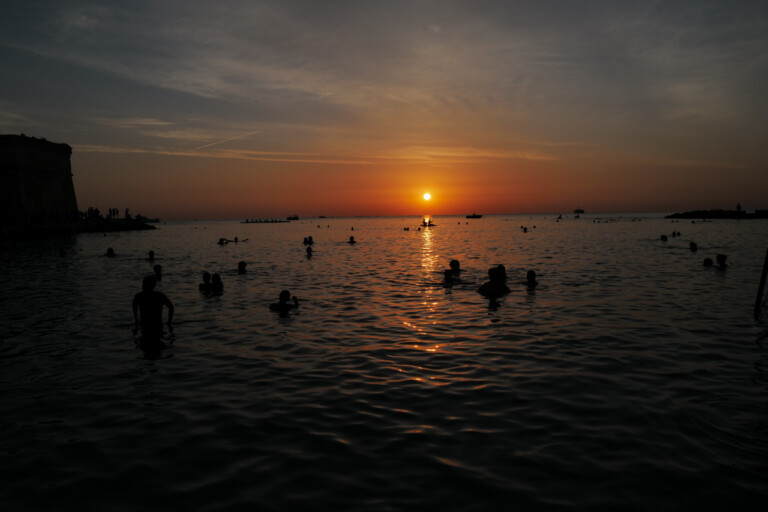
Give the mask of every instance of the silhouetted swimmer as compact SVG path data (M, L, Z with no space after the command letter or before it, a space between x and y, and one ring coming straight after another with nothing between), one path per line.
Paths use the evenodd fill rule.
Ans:
M306 249L306 254L307 258L311 258L313 253L312 249L313 248L308 246Z
M157 264L153 266L153 269L155 277L158 282L162 279L162 269L161 265Z
M221 277L218 273L213 273L211 280L212 292L218 294L223 292L223 283Z
M309 244L309 240L308 237L304 237L303 242L304 245L308 245Z
M269 306L270 310L278 312L282 316L286 316L290 310L294 309L299 307L299 300L296 296L291 297L291 293L287 290L282 290L279 295L279 303L274 303ZM290 303L292 298L293 304Z
M159 341L164 335L162 317L163 306L168 307L168 324L169 332L173 332L172 322L174 311L174 307L171 301L161 292L155 291L156 281L155 276L147 276L143 279L142 286L142 291L136 294L133 300L132 306L136 328L140 327L142 332L142 342L147 341Z
M712 267L713 265L713 261L712 259L707 257L703 261L703 266L706 267Z
M246 273L246 269L247 263L244 261L240 261L238 264L238 274L242 274Z
M109 257L113 257L117 255L115 253L113 249L112 247L108 248L105 254L105 256Z
M217 243L219 244L217 245L224 245L228 243L227 239L224 238L220 238Z
M460 275L461 269L459 260L454 259L449 262L449 266L452 273L456 276Z
M529 270L526 275L526 283L529 289L530 288L534 288L536 287L538 283L536 279L536 274L534 270Z
M510 292L510 290L505 283L506 277L504 266L500 265L496 267L491 267L488 271L489 281L483 284L477 291L486 297L491 299L499 297Z
M661 238L660 236L661 241L667 241L668 239L667 235L661 235Z
M353 237L355 236L350 236L349 239L348 243L351 244L355 244L356 242L355 238Z
M203 283L199 283L199 290L204 293L208 294L212 292L211 275L209 272L206 271L202 273Z
M151 250L148 252L148 256L147 260L151 262L155 260L155 254L153 250Z
M695 242L691 242L690 241L689 246L690 251L695 252L698 250L698 247L696 243Z
M454 280L453 271L450 269L446 269L443 271L444 277L444 286L449 287L453 285L454 284Z
M313 245L314 243L313 237L312 236L308 236L307 238L308 242L308 245Z
M727 255L721 254L717 254L716 256L716 260L719 268L724 269L727 265L726 263Z

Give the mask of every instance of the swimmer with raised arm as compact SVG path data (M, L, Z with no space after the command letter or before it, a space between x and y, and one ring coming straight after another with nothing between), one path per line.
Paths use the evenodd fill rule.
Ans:
M296 296L291 297L291 293L287 290L282 290L279 295L279 303L274 303L269 306L270 310L278 312L281 316L285 316L291 310L299 307L299 300ZM292 298L293 304L290 303Z

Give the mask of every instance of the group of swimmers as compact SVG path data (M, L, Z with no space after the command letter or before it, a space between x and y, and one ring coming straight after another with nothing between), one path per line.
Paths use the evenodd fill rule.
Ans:
M726 265L727 255L723 254L716 254L717 267L720 269L724 269L728 266ZM712 267L714 264L713 260L708 257L703 260L703 267ZM691 252L698 252L698 246L696 242L691 241L689 244L689 248ZM681 233L678 231L674 231L670 234L673 238L680 237ZM660 239L665 242L669 239L667 235L661 235Z
M169 332L173 332L174 305L167 296L154 289L161 278L160 265L154 265L154 274L143 278L141 291L134 296L132 306L136 329L141 328L142 336L142 346L147 344L151 347L163 346L163 307L168 308L168 319L167 324ZM506 284L507 276L505 265L497 265L488 269L488 281L479 287L476 291L492 301L512 291ZM204 271L202 275L203 282L199 284L199 291L206 296L217 295L223 293L223 284L220 274ZM282 316L287 316L288 312L299 307L299 299L287 290L281 290L277 302L269 305L269 309L278 313ZM451 286L460 279L461 268L458 260L454 259L449 262L449 269L444 270L444 286ZM535 288L537 284L535 271L529 270L526 276L526 284L530 290ZM311 236L304 239L304 244L307 245L308 256L311 256L311 247L314 242ZM238 274L244 274L247 263L241 260L238 264ZM154 251L149 251L148 261L154 262ZM106 254L114 256L114 251L110 248ZM354 243L354 237L350 237L349 243Z
M136 330L140 329L142 334L141 341L142 348L154 350L166 347L162 340L164 335L163 324L163 307L168 308L168 317L167 324L169 332L173 333L173 326L174 304L164 293L154 290L161 279L161 265L153 265L154 274L144 277L142 281L142 291L136 294L133 299L132 306ZM211 273L204 271L202 275L203 282L198 287L200 292L207 296L220 295L223 291L223 282L219 273ZM288 291L284 290L279 293L278 302L269 305L270 310L278 312L281 316L285 316L291 310L299 307L299 300ZM238 264L238 274L245 274L247 263L241 260ZM149 251L148 261L153 262L155 258L155 251ZM114 250L109 248L106 255L111 257L115 256Z
M489 280L479 287L477 291L484 296L492 300L502 297L511 291L506 283L507 279L506 268L501 264L488 269L488 276ZM535 289L538 284L536 277L536 272L533 270L528 270L526 277L526 285L530 291ZM458 261L454 260L451 262L451 269L445 271L446 281L448 285L448 272L454 273L454 261L456 262L456 268L458 268ZM451 275L451 280L454 278Z

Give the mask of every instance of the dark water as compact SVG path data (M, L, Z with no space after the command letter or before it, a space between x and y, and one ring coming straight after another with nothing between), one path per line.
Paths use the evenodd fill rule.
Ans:
M629 214L554 221L554 217L437 217L437 227L417 232L415 218L327 219L260 225L220 222L167 223L155 231L5 245L0 253L6 286L1 300L0 341L0 500L3 510L493 510L690 510L759 509L768 502L768 344L765 322L754 322L752 309L768 240L767 221L678 222ZM153 264L144 259L152 248L164 274L159 287L177 306L172 346L154 358L136 347L130 301ZM511 293L494 305L475 292L492 264L505 264ZM283 319L267 307L284 287L302 299L300 309ZM224 294L205 298L197 290L202 270L223 274ZM462 282L442 287L442 271L454 257L462 262ZM703 268L701 261L718 253L729 254L727 269ZM537 270L540 285L532 292L522 283L527 269ZM314 256L307 260L302 239L313 236ZM236 237L249 241L220 247L215 240ZM236 275L239 260L249 262L246 275ZM662 243L660 234L683 233ZM111 246L118 257L101 256ZM344 243L353 234L359 244Z

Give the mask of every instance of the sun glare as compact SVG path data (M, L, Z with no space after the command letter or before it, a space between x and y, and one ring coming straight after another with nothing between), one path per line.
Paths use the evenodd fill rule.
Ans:
M431 194L429 193L425 193L423 196L424 200L429 201L431 198Z

